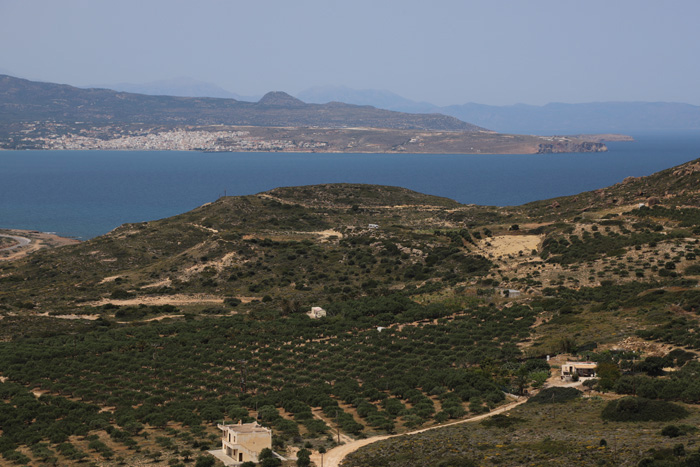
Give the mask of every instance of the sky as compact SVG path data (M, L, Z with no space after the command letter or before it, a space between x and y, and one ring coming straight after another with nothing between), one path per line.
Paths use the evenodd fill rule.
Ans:
M598 101L669 101L700 105L700 2L694 0L659 1L655 0L463 0L453 1L431 0L356 0L350 1L316 0L185 1L171 0L0 0L0 72L29 79L83 86L94 84L139 83L185 77L212 83L240 95L261 95L269 91L283 91L294 94L314 86L341 85L356 89L389 90L410 99L444 105L472 102L495 105L593 102Z

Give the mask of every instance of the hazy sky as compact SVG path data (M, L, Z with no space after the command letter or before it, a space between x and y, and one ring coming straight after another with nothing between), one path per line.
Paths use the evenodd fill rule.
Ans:
M261 94L275 89L294 94L317 85L344 85L358 89L386 89L412 99L443 105L471 102L494 104L644 100L685 102L700 105L700 2L696 0L579 0L509 0L413 1L252 0L248 1L101 0L0 0L0 71L31 79L81 85L127 82L140 83L184 76L213 83L238 94Z

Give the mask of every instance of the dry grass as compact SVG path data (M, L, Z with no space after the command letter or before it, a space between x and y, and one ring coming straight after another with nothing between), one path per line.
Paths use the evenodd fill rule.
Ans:
M607 401L597 397L590 397L577 401L560 404L526 404L511 410L507 416L522 419L510 428L487 427L480 424L463 425L377 443L362 449L347 458L344 467L379 465L398 467L402 461L411 458L411 466L433 466L442 458L458 455L476 460L478 465L525 465L538 466L557 465L566 466L597 465L635 466L647 450L653 447L672 447L683 442L689 450L696 442L694 434L672 439L661 436L661 429L669 423L659 422L629 423L603 421L599 415ZM678 423L697 425L700 421L697 408L690 407L692 414ZM601 440L605 440L607 447L601 447Z

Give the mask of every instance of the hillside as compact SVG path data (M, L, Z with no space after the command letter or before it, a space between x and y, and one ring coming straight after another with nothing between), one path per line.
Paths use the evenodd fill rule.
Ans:
M156 96L113 91L106 89L83 89L61 84L34 82L0 74L0 122L3 126L24 122L50 121L60 123L86 122L95 125L113 124L190 125L226 125L284 127L320 127L331 128L364 127L426 130L476 131L480 128L448 116L437 114L410 114L377 109L373 107L334 103L321 105L304 103L284 93L269 93L256 103L238 101L233 99Z
M570 465L635 465L644 458L666 463L697 458L693 427L700 415L699 367L700 281L700 159L646 177L626 180L604 190L506 208L467 205L397 187L345 184L279 188L250 196L228 197L167 219L121 226L108 234L76 245L42 249L20 260L0 262L0 451L4 461L18 464L179 465L220 444L216 421L259 421L274 430L273 449L290 455L304 445L319 459L319 449L334 449L337 428L345 441L436 426L492 411L520 397L537 394L545 384L559 384L560 365L571 359L598 361L599 376L571 393L546 392L489 424L453 427L369 445L346 459L344 466L391 465L516 465L524 463ZM625 422L647 406L653 408L643 421ZM316 319L306 316L311 307L322 307L328 315Z
M308 104L283 92L269 92L257 102L246 102L233 99L162 96L129 93L103 89L82 89L60 84L36 82L0 75L0 149L105 150L185 150L219 152L307 152L392 153L521 154L607 151L606 146L596 136L550 137L498 134L442 114L411 114L335 102L324 104Z
M700 206L700 192L697 187L700 180L700 164L697 160L644 177L629 177L617 184L601 189L576 195L529 203L523 206L530 213L547 216L547 212L554 213L558 216L567 215L584 214L588 210L610 209L615 210L641 203L651 206L662 204L673 208L694 207Z
M240 101L247 101L251 102L259 100L261 96L245 96L230 92L215 84L186 77L177 77L170 79L160 80L142 83L125 83L105 84L82 86L84 88L93 88L110 89L115 91L142 94L168 96L225 98L234 99Z

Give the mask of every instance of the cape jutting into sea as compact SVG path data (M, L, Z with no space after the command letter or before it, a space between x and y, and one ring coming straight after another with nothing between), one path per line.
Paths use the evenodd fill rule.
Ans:
M163 218L184 212L223 196L252 194L278 187L340 182L401 186L424 193L448 197L463 203L504 206L588 191L618 183L628 176L644 176L700 157L700 132L673 134L634 134L634 143L607 143L609 152L541 155L470 155L239 153L79 151L0 151L0 227L37 230L86 239L103 234L122 224Z

